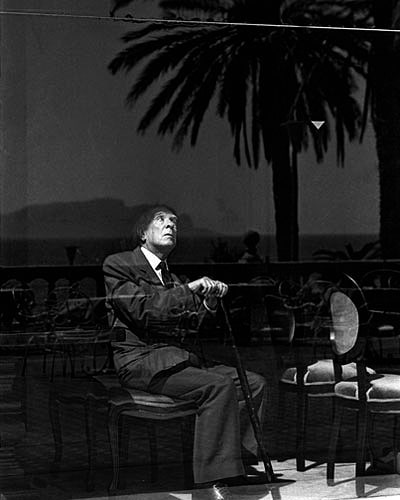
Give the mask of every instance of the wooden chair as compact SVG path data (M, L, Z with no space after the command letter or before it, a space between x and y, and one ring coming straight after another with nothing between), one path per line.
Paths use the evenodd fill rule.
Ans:
M10 279L1 284L2 311L4 306L2 321L6 330L19 332L22 331L28 331L34 329L45 329L47 314L42 292L44 289L44 295L47 296L48 286L47 280L37 279L28 282L24 282L14 279Z
M90 297L81 289L79 282L72 284L64 284L47 291L45 297L38 300L37 295L31 287L27 288L18 306L20 318L32 333L28 338L26 344L23 371L25 370L29 355L34 349L42 351L42 372L46 375L48 358L50 358L51 368L50 374L53 379L57 358L61 359L64 377L69 369L72 375L75 369L75 361L83 352L93 349L102 330L108 330L100 307L105 301ZM95 352L93 352L93 363L97 362Z
M290 394L296 395L296 469L303 472L306 468L305 463L306 435L309 403L319 398L333 398L334 394L335 379L334 368L332 359L326 359L325 352L328 346L327 329L322 328L321 318L319 318L319 330L313 331L309 324L309 318L304 322L300 314L287 304L284 298L275 296L265 296L266 326L269 331L277 362L279 398L279 421L284 422L285 395ZM343 371L343 378L347 379L355 376L356 368L354 364L348 364ZM325 331L326 335L321 337L321 331ZM305 325L309 329L306 335Z
M127 463L129 448L129 431L132 426L144 425L148 434L151 465L151 482L156 482L158 478L158 452L156 426L158 422L174 420L179 424L181 431L181 440L184 475L184 486L188 489L193 486L192 457L193 450L194 420L198 408L194 402L133 389L122 388L115 385L109 388L108 413L108 425L113 465L113 478L109 488L110 494L118 489L119 482L120 458L122 458L122 464Z
M394 289L392 288L400 289L400 270L387 268L381 268L372 270L364 274L361 278L359 284L361 288L367 288L379 289L385 288Z
M168 420L177 420L181 427L181 433L185 482L185 487L190 488L193 484L192 466L193 422L197 409L196 405L191 402L138 390L122 388L115 375L100 375L84 379L74 378L69 380L55 381L50 388L49 401L50 417L55 445L55 455L52 470L56 473L60 468L63 451L63 444L60 420L60 409L62 405L79 405L83 407L85 412L85 427L88 455L88 471L86 479L86 486L88 491L92 491L95 487L96 451L96 432L98 425L98 414L107 413L107 418L113 468L113 477L109 488L110 494L119 488L120 464L126 465L128 460L129 426L144 424L148 435L150 451L151 467L151 482L157 481L158 473L156 426L157 422Z
M377 371L384 370L399 374L400 368L400 271L396 269L384 268L370 271L363 276L360 281L360 287L363 292L367 302L369 310L372 314L370 326L370 333L366 349L366 355L369 364L373 366Z
M244 283L235 283L230 286L231 291L229 294L229 312L232 319L232 324L237 345L250 345L252 342L252 337L257 336L258 318L263 316L259 313L264 310L263 299L267 293L271 294L277 290L277 282L269 276L261 275L255 277ZM229 344L229 340L226 336L224 339L224 345Z
M93 473L94 469L94 458L93 438L95 430L92 426L93 419L89 403L90 397L98 402L96 407L106 409L108 404L108 395L107 390L101 382L94 379L94 374L106 374L108 368L112 369L112 360L110 343L111 328L99 329L93 321L93 314L92 301L77 287L64 284L54 288L49 294L46 302L48 314L51 319L52 328L49 334L50 341L46 342L43 360L43 373L46 373L46 357L49 353L51 360L51 368L49 376L49 413L55 447L55 452L52 468L53 473L57 473L60 469L63 451L63 444L60 414L63 404L67 407L78 406L84 407L86 436L88 456L88 473L86 479L87 490L91 491L94 487ZM57 370L57 360L61 361L62 370ZM115 384L119 383L114 373L113 379Z
M24 375L29 356L32 352L41 351L43 355L42 372L46 374L47 362L47 355L50 351L53 355L53 367L57 353L63 356L64 372L67 358L71 358L71 353L60 351L56 332L61 326L63 330L80 328L88 323L88 318L83 318L83 314L87 315L91 312L90 299L79 293L77 286L64 286L51 289L48 282L43 279L37 278L28 282L24 282L12 279L2 284L2 299L5 299L10 315L2 318L5 325L4 332L11 332L24 338L23 347L25 351L22 370L22 375ZM69 307L71 303L79 304L79 307Z
M331 318L331 332L330 336L332 348L336 382L334 389L335 395L335 417L331 433L329 453L327 468L327 478L329 482L333 481L336 456L336 449L345 411L357 414L356 476L364 475L367 456L367 444L372 424L372 417L379 414L394 415L395 419L400 413L400 376L392 374L375 373L366 367L365 350L370 332L372 315L367 305L364 294L353 279L353 288L332 289L329 298L329 303ZM356 363L356 376L347 380L342 379L341 374L343 367L350 362Z
M88 456L88 471L86 482L88 491L94 490L94 473L96 465L96 430L99 413L107 414L108 429L113 467L113 477L110 487L110 491L116 490L119 482L120 458L123 464L127 463L129 435L129 426L142 422L146 426L150 447L151 469L151 481L157 481L158 469L156 431L157 421L176 420L181 425L182 435L182 448L184 455L185 484L189 487L193 484L192 461L193 419L198 409L193 402L132 389L122 388L114 371L110 341L121 339L117 328L109 328L108 334L94 331L91 344L86 336L91 332L83 331L80 338L77 331L72 339L74 343L85 342L85 348L91 347L94 355L87 358L92 360L92 366L88 367L81 365L77 371L74 363L70 365L69 373L64 371L62 377L57 376L57 371L53 368L51 373L49 395L49 411L55 446L55 455L52 469L56 473L60 468L63 449L62 431L60 421L60 410L63 405L77 405L84 408L86 436ZM101 359L97 359L100 355L99 344L107 347ZM70 335L64 342L71 341Z
M20 375L21 367L21 358L7 352L7 347L11 347L11 353L13 350L13 346L6 346L6 348L2 345L0 350L0 354L2 358L0 365L0 422L4 418L7 420L21 419L23 423L26 433L27 429L26 394L26 379ZM0 431L0 449L3 445L2 441L3 437Z

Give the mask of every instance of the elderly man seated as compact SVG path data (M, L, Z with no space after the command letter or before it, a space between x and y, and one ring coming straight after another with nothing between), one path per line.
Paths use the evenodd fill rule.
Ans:
M103 267L108 301L115 316L114 325L125 328L125 340L113 344L115 366L122 385L128 387L195 401L198 407L195 429L193 458L194 478L199 487L222 484L247 484L251 482L245 472L241 446L254 458L257 453L257 445L252 427L246 415L240 415L245 407L236 369L222 364L205 364L196 354L180 347L179 326L184 319L196 317L199 326L206 317L214 317L222 297L228 292L228 286L224 283L205 276L185 284L168 271L167 257L177 244L178 218L174 210L166 206L153 206L139 218L136 230L138 245L134 250L110 255L105 259ZM261 416L265 392L265 381L262 376L248 371L248 378L256 409Z

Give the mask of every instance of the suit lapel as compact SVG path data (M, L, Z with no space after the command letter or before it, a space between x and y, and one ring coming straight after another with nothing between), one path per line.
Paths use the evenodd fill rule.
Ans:
M158 284L163 286L163 285L153 268L151 266L141 250L140 247L137 247L133 250L132 255L133 264L135 271L135 273L141 275L145 279L153 284Z
M140 247L136 247L132 252L132 265L139 276L143 276L143 278L149 281L154 284L164 286L164 285L160 280L157 274L151 266L141 250ZM180 285L182 283L180 281L174 273L171 273L172 279L174 283L174 286Z

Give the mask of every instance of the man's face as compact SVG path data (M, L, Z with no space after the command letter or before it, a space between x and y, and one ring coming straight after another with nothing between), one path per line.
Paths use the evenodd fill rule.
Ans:
M158 253L160 252L166 255L175 247L177 235L177 217L175 214L165 211L160 211L155 214L153 219L150 223L143 235L145 241L144 246L154 253Z

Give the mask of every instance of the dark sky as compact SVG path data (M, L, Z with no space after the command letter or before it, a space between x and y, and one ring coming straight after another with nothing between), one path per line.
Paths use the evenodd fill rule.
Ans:
M2 16L3 48L7 52L3 65L3 93L6 101L3 119L8 130L4 138L6 151L5 178L12 179L2 201L2 212L9 212L29 205L65 201L82 201L98 198L117 198L130 205L161 201L174 205L179 212L189 213L195 225L226 233L241 234L250 227L265 232L274 233L271 173L269 167L262 165L258 171L236 166L232 153L232 144L227 124L215 118L213 109L207 116L197 145L194 149L187 146L178 154L171 152L171 138L160 139L152 129L143 138L135 133L136 120L148 103L144 101L132 112L125 107L124 99L133 76L111 76L106 66L122 45L118 39L128 28L127 24L107 20L60 17ZM336 167L334 142L324 163L317 166L313 152L303 154L299 159L300 233L376 233L378 229L378 180L373 132L370 127L363 144L355 144L348 147L344 168ZM39 2L12 2L13 8L38 8L52 11L107 15L109 1L59 2L50 0ZM141 15L152 14L140 10Z

